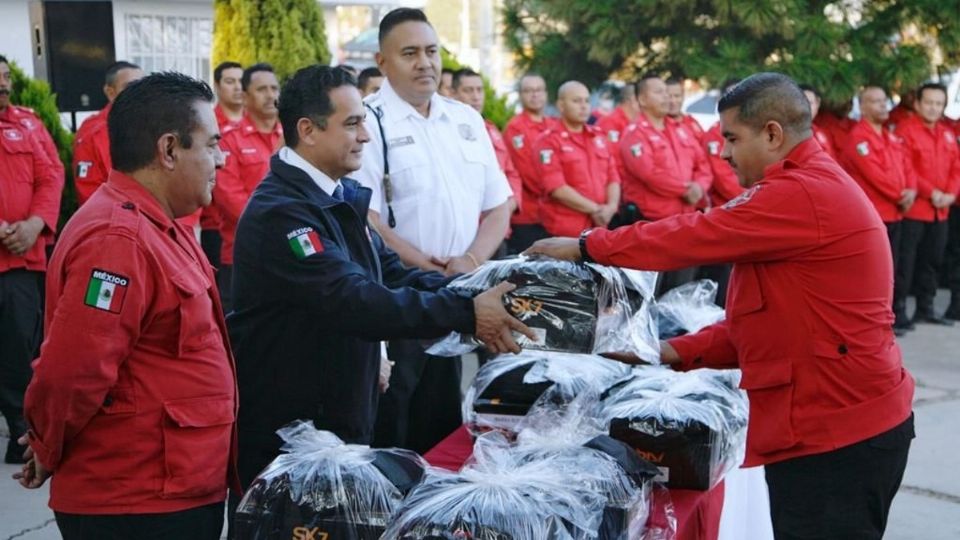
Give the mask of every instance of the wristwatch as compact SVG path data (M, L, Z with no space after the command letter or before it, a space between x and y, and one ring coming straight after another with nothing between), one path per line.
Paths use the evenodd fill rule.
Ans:
M594 229L586 229L580 234L579 239L579 247L581 258L583 262L595 262L589 254L587 250L587 237L593 233Z

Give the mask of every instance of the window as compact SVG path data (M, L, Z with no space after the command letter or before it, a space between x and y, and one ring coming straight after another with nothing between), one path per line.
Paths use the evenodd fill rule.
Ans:
M125 16L126 38L126 49L129 60L141 66L146 73L161 71L177 71L205 81L211 80L211 70L210 63L212 36L212 20L208 18L152 15L133 15L129 14Z

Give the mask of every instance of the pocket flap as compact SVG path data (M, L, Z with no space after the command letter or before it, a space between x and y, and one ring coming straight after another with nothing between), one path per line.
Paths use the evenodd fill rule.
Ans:
M230 397L220 397L214 398L204 397L168 402L164 402L164 409L171 420L180 427L206 427L229 424L235 420L234 403Z
M731 283L728 307L731 318L761 310L765 304L762 291L755 267L749 264L742 264L735 267L730 279Z
M170 279L175 288L179 291L186 297L196 296L205 293L210 286L208 281L205 276L189 268L184 268L181 272L171 275Z
M792 361L789 357L773 360L762 360L741 364L742 375L740 385L741 389L750 390L769 388L788 384L792 382Z

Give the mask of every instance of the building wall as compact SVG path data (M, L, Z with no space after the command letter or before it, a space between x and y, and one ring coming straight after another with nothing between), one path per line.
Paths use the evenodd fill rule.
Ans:
M4 29L0 32L0 53L18 65L28 76L33 76L34 72L29 14L29 4L27 0L0 0L0 20Z

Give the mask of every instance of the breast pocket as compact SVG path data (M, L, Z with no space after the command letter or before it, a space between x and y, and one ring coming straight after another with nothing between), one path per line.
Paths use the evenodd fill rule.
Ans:
M177 313L179 317L179 334L178 355L188 352L200 350L215 344L220 340L220 330L216 323L213 302L209 291L211 284L207 278L196 269L189 266L179 273L172 276L171 280L177 293L178 299Z

